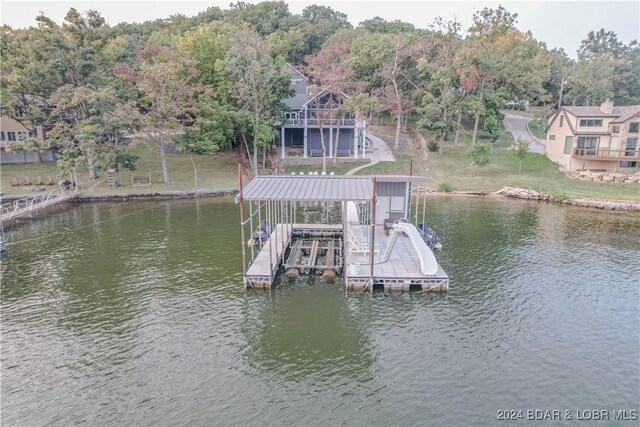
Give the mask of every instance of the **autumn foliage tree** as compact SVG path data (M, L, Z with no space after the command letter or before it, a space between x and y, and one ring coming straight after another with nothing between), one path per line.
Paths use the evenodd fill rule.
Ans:
M116 72L125 79L133 83L138 92L140 129L153 141L159 153L163 175L163 180L166 185L171 182L166 160L166 137L179 129L185 124L185 120L191 120L187 113L195 107L196 95L202 91L202 87L192 82L193 78L198 74L194 61L184 50L176 47L171 48L157 45L151 45L139 50L136 54L137 67L133 68L125 64L116 65Z

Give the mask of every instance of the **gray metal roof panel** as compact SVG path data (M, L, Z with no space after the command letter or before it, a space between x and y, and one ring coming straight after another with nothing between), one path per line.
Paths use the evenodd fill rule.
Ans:
M371 199L372 187L371 177L366 176L350 177L340 176L311 176L271 175L269 176L259 176L253 179L243 190L243 196L245 200L318 201L339 201L352 200L363 201Z

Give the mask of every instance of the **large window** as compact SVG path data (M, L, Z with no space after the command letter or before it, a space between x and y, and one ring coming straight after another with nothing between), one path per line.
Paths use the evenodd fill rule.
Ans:
M6 136L4 131L0 131L0 142L5 142L6 140Z
M563 127L564 120L564 116L562 115L560 116L559 127Z
M628 138L626 142L625 155L626 156L634 156L638 145L638 138L636 137L634 138Z
M639 124L639 122L629 123L629 133L638 133L639 129L640 122Z
M623 168L637 167L637 161L621 161L620 163L620 167Z
M16 141L16 132L14 131L8 131L7 134L7 139L9 142L13 142Z
M567 136L565 137L564 154L571 154L573 146L573 137L571 136Z
M583 127L598 127L602 126L604 120L600 119L581 119L580 122L580 126Z
M578 137L576 154L581 155L595 155L597 151L599 143L599 137Z

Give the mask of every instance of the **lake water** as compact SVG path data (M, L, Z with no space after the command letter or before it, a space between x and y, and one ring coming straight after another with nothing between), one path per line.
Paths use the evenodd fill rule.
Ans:
M237 205L230 198L149 202L79 204L12 228L8 258L2 261L1 306L1 412L3 425L188 425L220 424L373 425L496 425L498 410L638 410L640 399L640 215L495 199L439 197L429 201L428 216L440 228L445 249L436 256L451 278L449 294L346 293L338 283L331 285L310 277L266 291L245 291L242 286Z

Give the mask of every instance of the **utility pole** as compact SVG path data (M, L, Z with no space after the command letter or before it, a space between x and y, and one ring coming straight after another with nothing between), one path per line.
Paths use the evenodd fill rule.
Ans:
M564 87L565 81L565 77L564 75L562 76L560 92L559 94L558 109L560 109L562 105L562 100Z

